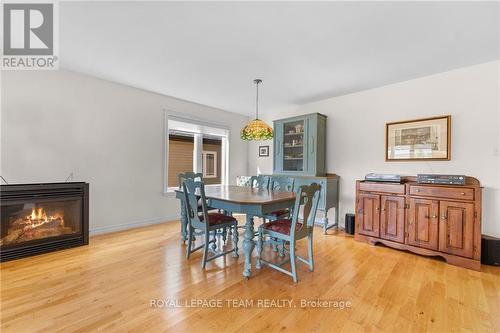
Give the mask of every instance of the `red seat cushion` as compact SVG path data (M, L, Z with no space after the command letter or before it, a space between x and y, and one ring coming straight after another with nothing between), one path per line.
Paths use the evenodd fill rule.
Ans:
M287 209L283 209L281 210L275 211L269 214L270 215L278 217L281 216L289 214L291 212Z
M263 228L269 230L283 234L288 235L290 234L291 224L292 226L292 221L289 219L281 219L279 220L278 220L266 223L263 226ZM295 229L296 231L300 229L303 225L301 223L297 222Z
M209 224L210 226L231 222L235 222L237 221L234 217L222 214L223 213L210 213L208 214ZM200 219L202 220L205 218L202 216L200 216Z

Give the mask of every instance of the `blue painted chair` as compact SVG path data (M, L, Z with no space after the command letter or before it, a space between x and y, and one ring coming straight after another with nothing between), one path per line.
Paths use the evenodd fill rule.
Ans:
M314 223L319 202L321 185L314 183L308 186L306 185L301 186L296 189L296 199L291 219L282 219L265 223L259 226L257 246L257 262L256 266L259 270L263 264L275 269L288 275L292 276L294 282L297 282L296 259L308 265L311 272L314 268L313 253L313 237ZM290 259L277 264L262 259L263 242L265 235L289 243L289 249ZM295 254L296 241L308 237L308 258L306 259ZM281 267L290 260L291 268L290 272ZM302 207L303 211L303 217L302 222L299 222L299 213Z
M295 178L291 177L277 176L273 176L270 181L270 190L277 191L283 191L292 192L294 189ZM264 222L269 221L274 221L285 218L289 217L291 209L282 209L263 216ZM284 241L278 241L275 239L269 239L274 252L279 252L280 257L284 257Z
M238 257L238 243L237 220L231 216L218 213L209 213L205 193L203 182L195 181L191 179L184 179L182 185L184 196L184 204L186 211L188 226L187 260L190 258L191 253L203 248L203 255L202 268L205 268L207 262L229 253L233 251L233 257ZM209 240L212 231L214 234L228 228L233 229L233 249L225 251L216 251L217 246L208 247L211 242L215 246L216 238ZM204 238L204 244L192 249L194 234L194 230L200 230ZM200 214L197 208L200 201L202 209ZM213 257L209 257L209 251L214 253Z
M203 181L203 175L202 173L188 172L183 172L185 173L180 173L177 175L178 181L178 185L180 190L182 188L182 184L185 179L191 179L197 181Z
M270 182L271 176L259 175L257 176L252 176L250 179L250 186L251 188L266 189L266 190L269 189Z
M185 179L190 179L194 180L203 181L203 177L202 173L188 172L183 172L185 173L181 173L177 174L178 186L179 190L182 190L182 184ZM181 216L183 217L181 220L181 233L183 242L187 241L187 222L185 205L183 200L181 200ZM198 206L198 211L201 211L201 203L199 203Z
M246 187L251 187L251 176L237 176L236 180L236 184L237 186Z
M203 182L203 174L201 173L189 172L186 172L178 174L178 179L179 189L181 189L183 181L187 179L191 179L195 181L198 181ZM198 206L198 210L201 211L201 201L199 200ZM209 210L214 210L214 208L208 207Z
M295 179L291 177L273 177L270 182L270 190L275 191L281 191L292 192L294 189L294 185ZM264 216L265 219L272 221L288 217L290 213L290 209L285 209L276 211Z

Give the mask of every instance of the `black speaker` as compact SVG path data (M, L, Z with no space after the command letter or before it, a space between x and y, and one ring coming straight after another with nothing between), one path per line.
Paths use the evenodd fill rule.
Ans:
M500 266L500 239L490 236L482 235L481 252L481 263L484 264L491 265Z
M356 215L347 213L345 216L345 232L348 234L354 235L355 231L355 216Z

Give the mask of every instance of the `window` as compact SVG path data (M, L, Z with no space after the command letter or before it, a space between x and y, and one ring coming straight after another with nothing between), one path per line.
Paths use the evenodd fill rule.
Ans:
M202 172L205 184L225 184L227 179L228 165L228 130L204 123L199 121L182 119L166 115L165 147L164 192L168 192L177 189L178 185L178 173L189 172Z
M202 163L203 177L206 178L217 178L217 152L215 151L203 151L202 156Z

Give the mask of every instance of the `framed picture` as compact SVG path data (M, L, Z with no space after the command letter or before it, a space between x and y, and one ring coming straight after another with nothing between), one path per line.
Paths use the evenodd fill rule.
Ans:
M386 123L386 145L385 149L386 153L386 161L418 161L441 160L450 160L451 156L451 116L444 116L406 121Z
M269 146L259 146L259 157L269 157Z

